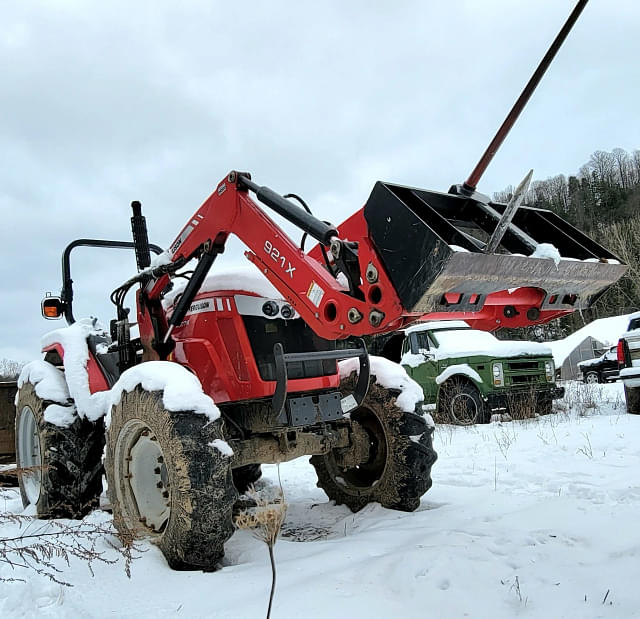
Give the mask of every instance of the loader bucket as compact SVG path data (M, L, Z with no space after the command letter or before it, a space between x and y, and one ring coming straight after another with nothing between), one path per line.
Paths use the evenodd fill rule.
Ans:
M551 211L528 207L519 208L495 253L484 253L483 249L494 230L506 205L482 200L478 193L468 197L451 193L446 194L387 183L377 182L364 208L364 215L374 244L404 307L409 311L426 313L436 311L479 311L487 294L503 290L524 287L542 289L545 294L540 309L567 310L588 308L602 292L621 277L627 268L618 258ZM540 243L549 243L557 248L562 258L557 264L553 259L529 257Z

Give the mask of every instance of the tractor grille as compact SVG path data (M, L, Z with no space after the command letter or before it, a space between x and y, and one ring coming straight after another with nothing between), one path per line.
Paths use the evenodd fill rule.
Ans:
M285 353L296 353L335 350L335 342L318 337L302 319L285 320L281 319L270 319L248 315L242 317L261 378L266 381L276 380L276 375L273 348L276 343L281 343ZM337 364L335 360L310 360L287 364L287 379L314 378L324 376L335 375L337 371Z

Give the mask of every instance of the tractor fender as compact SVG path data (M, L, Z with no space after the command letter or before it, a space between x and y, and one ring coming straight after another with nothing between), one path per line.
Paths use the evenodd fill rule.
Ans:
M88 355L86 367L78 367L76 371L84 371L87 375L90 393L94 393L100 391L104 391L109 389L106 379L92 352L88 350ZM64 348L60 343L54 343L42 349L44 356L44 360L58 367L65 367L66 371Z
M44 359L53 365L64 369L64 375L70 395L74 402L79 415L93 421L103 416L106 412L105 408L109 386L106 378L88 344L87 340L91 335L104 336L105 332L100 327L95 319L82 319L67 327L55 330L43 336L41 349L44 354Z

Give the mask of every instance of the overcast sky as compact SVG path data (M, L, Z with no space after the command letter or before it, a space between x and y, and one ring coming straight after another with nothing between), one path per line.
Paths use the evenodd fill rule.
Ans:
M38 355L40 335L65 324L40 318L40 300L46 291L60 291L60 256L67 243L81 237L130 240L129 203L141 199L153 242L167 247L193 212L231 168L251 171L255 181L283 193L295 192L307 199L315 214L337 224L363 205L376 179L445 191L468 175L574 5L576 0L483 0L413 1L117 2L0 0L0 194L3 292L0 297L0 356L25 361ZM640 149L638 116L640 40L640 3L635 0L591 0L478 188L488 194L520 181L531 167L537 180L559 173L575 173L594 150ZM123 251L78 249L73 260L76 317L96 313L106 325L113 313L107 294L136 270L133 256ZM220 267L245 260L236 242L221 259Z

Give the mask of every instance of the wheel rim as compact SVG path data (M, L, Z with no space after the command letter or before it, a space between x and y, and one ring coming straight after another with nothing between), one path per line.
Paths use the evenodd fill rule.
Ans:
M148 426L139 420L130 420L123 428L116 443L114 456L118 498L123 508L124 516L131 528L141 527L149 534L158 534L164 532L171 513L171 492L168 472L163 451L154 434Z
M598 376L595 372L591 372L587 374L586 379L586 383L591 384L598 383Z
M478 416L478 408L477 403L471 395L466 393L457 393L452 396L450 400L450 413L453 420L460 425L470 425L474 424Z
M41 492L42 482L42 455L37 423L35 416L32 410L29 406L25 406L21 412L18 429L18 446L21 469L32 469L22 474L21 478L25 494L30 504L35 504L38 500Z
M360 464L353 468L342 470L342 475L344 479L350 486L361 489L369 488L381 479L386 469L388 449L387 441L383 426L377 416L369 408L361 407L352 414L352 420L362 426L369 438L369 457L367 461Z

